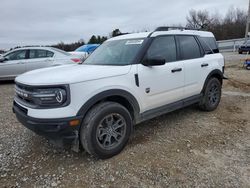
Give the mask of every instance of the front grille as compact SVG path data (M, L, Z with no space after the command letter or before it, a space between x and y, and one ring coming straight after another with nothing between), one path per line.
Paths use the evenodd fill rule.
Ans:
M21 106L17 103L16 104L15 100L13 105L19 109L21 111L27 115L28 111L27 109Z
M34 105L34 101L33 101L31 96L34 91L34 89L32 87L20 85L21 84L16 84L15 87L15 93L17 98L19 102L30 105Z

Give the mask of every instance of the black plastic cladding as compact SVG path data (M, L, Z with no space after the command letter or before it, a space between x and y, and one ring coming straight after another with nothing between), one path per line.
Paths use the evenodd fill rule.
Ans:
M77 114L77 116L82 116L84 117L89 110L90 109L97 103L100 101L101 101L106 98L114 96L119 96L125 98L129 103L132 107L134 111L134 114L133 114L136 121L138 118L138 116L140 112L140 108L138 102L134 96L130 93L126 91L118 89L111 89L113 90L108 90L100 93L96 95L91 98L86 102L83 105L80 109Z

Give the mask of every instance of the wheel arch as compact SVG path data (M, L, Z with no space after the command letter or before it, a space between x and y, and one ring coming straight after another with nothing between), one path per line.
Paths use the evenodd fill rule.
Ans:
M221 70L217 69L216 69L212 71L211 71L207 77L204 83L201 93L203 94L205 90L207 84L209 80L213 77L217 78L221 83L222 85L223 83L223 74Z
M110 89L112 90L107 90L97 94L89 99L80 109L77 114L83 116L83 118L84 118L89 110L95 105L101 102L105 101L109 101L116 102L124 106L129 111L134 122L137 122L138 118L139 120L139 115L140 109L139 104L137 100L132 94L127 91L119 89Z

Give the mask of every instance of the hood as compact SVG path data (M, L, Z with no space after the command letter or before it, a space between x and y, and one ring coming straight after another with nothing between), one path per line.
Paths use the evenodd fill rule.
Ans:
M129 72L131 65L123 66L110 66L94 65L75 64L71 65L66 65L40 69L28 72L21 75L16 78L15 81L26 85L51 85L68 84L81 82L100 79L105 78L118 76L126 74Z

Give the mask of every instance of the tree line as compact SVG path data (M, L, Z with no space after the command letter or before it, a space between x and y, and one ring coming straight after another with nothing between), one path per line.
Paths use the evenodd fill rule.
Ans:
M82 39L77 42L72 43L68 44L66 44L62 42L59 43L55 45L52 45L52 47L55 47L61 49L65 51L73 51L79 47L85 44L86 44L83 39ZM97 35L98 36L92 35L88 42L86 43L89 44L101 44L109 38L107 36L103 36ZM127 33L123 33L118 29L116 29L112 31L109 35L110 38L113 37L125 34L129 34Z
M187 22L186 27L189 28L197 29L201 30L210 31L214 34L217 40L223 40L239 38L244 38L247 19L247 12L243 10L240 9L230 8L224 17L219 14L220 13L210 14L208 11L204 10L190 10L189 14L186 18Z

